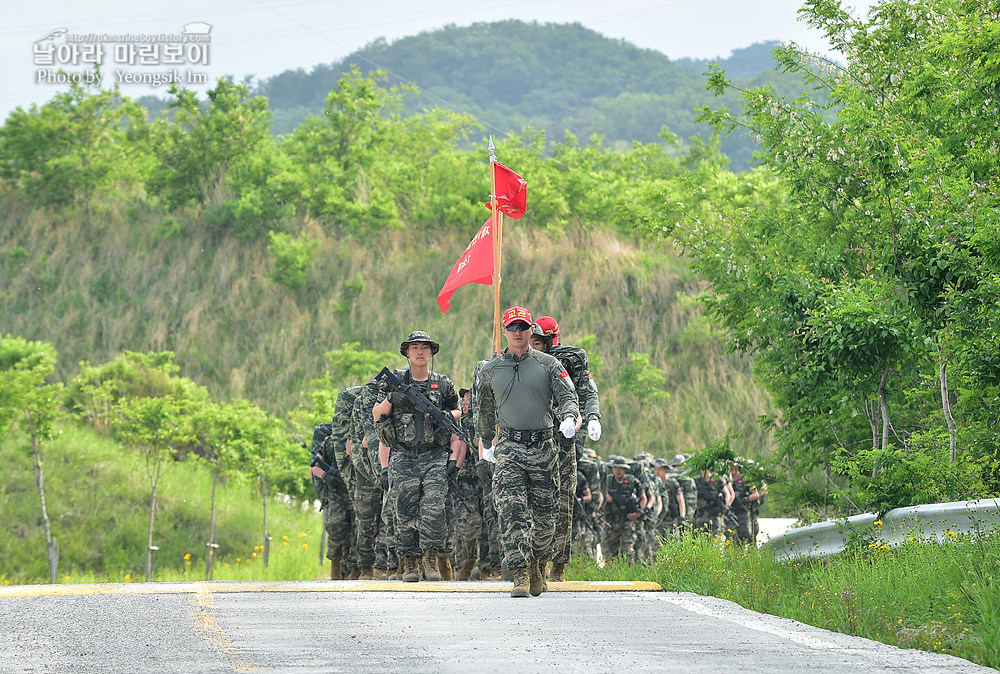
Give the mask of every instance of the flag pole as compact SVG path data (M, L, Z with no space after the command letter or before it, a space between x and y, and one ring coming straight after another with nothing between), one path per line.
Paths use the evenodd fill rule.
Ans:
M494 298L494 355L501 352L500 297L502 250L502 224L503 216L498 208L495 165L497 161L492 135L489 135L489 150L491 190L490 199L493 223L492 233L494 268L493 278Z

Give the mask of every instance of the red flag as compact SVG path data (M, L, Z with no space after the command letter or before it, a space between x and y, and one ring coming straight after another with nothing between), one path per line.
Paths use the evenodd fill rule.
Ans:
M499 210L513 219L517 219L524 215L526 210L526 181L514 171L498 162L494 162L496 197ZM490 202L486 207L491 208Z
M452 295L457 288L468 283L477 283L491 286L494 269L494 259L492 241L492 215L482 226L455 264L437 297L437 301L443 314L448 311Z

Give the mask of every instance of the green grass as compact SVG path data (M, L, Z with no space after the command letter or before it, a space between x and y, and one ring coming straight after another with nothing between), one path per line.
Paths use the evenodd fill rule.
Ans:
M744 549L704 537L663 544L653 564L630 566L619 558L602 567L577 559L567 575L577 580L645 580L659 583L666 590L691 592L730 600L752 610L792 619L811 625L903 647L955 655L986 666L1000 667L1000 531L977 539L957 536L943 544L914 540L898 548L864 548L816 561L778 562L766 550Z
M119 582L144 580L146 539L149 513L149 484L142 458L90 430L66 423L60 435L43 449L46 502L54 539L59 543L59 582ZM293 506L276 499L268 503L269 534L272 538L268 568L263 565L263 512L261 500L250 485L234 482L221 485L217 496L216 553L212 579L252 580L313 579L321 575L322 515L307 507ZM211 478L206 468L189 462L172 462L165 468L159 487L153 542L160 549L155 553L153 580L204 580L210 512ZM40 504L30 457L23 438L15 435L0 443L0 462L5 467L0 479L0 519L6 524L0 533L0 584L48 583L49 575Z

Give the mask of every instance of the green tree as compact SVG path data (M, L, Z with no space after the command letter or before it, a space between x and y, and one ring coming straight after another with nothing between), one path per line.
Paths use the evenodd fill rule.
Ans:
M173 116L159 118L153 125L153 137L160 161L147 182L150 192L161 196L168 207L193 206L212 206L205 216L209 223L227 228L234 227L238 235L252 236L265 234L267 225L290 213L294 190L285 178L288 167L281 164L270 135L270 116L265 98L251 96L247 86L220 77L215 87L207 92L207 102L199 102L196 92L171 85Z
M117 87L106 91L91 91L83 85L74 82L67 91L59 93L42 106L32 105L28 110L18 107L8 116L0 130L0 176L18 186L29 201L38 205L65 206L79 203L91 208L93 200L98 194L133 191L151 170L152 156L145 140L148 133L144 109L120 93Z
M969 329L971 316L994 311L978 305L981 288L990 287L997 271L986 252L984 230L996 231L986 213L995 211L996 132L982 117L993 115L996 68L978 49L990 49L999 33L996 14L979 3L962 0L885 0L864 21L850 16L836 0L808 0L802 12L848 58L845 66L825 61L791 45L773 52L782 67L805 78L820 95L787 98L768 88L740 88L718 70L709 77L709 87L717 93L738 91L744 112L704 109L702 117L727 132L749 130L763 147L756 160L776 179L788 198L745 207L702 185L683 199L653 197L648 228L669 232L684 244L714 288L707 306L728 330L731 347L756 354L756 369L784 412L776 426L783 455L803 467L828 464L834 449L852 458L869 443L889 460L892 444L938 457L932 439L948 438L957 460L956 438L974 436L984 445L966 447L968 461L979 462L997 453L987 434L959 426L976 423L977 412L959 395L953 416L951 385L980 387L981 377L966 357L996 347ZM895 466L882 466L865 455L875 478L883 470L899 477ZM928 377L939 380L937 402L926 394ZM949 378L947 363L958 370Z
M307 239L303 233L294 239L286 233L270 231L268 233L270 240L269 250L274 258L274 268L267 276L272 280L293 289L301 288L304 284L306 275L312 262L312 256L319 242L315 240Z
M174 361L175 354L171 351L143 353L126 350L109 362L95 366L86 361L80 363L78 374L68 384L66 394L66 408L77 417L101 430L111 423L113 406L127 397L163 397L168 396L201 398L205 395L192 380L175 376L180 368Z
M34 465L35 483L39 495L41 519L46 535L50 582L55 584L58 571L58 544L53 536L45 498L42 443L52 437L54 423L62 413L60 404L62 384L46 382L55 369L56 355L54 348L47 343L30 341L8 335L0 339L0 441L8 432L15 419L21 420L26 428L30 439L30 450Z
M158 485L167 462L175 457L179 446L191 442L191 400L171 395L160 397L131 397L121 399L114 407L114 431L121 442L137 449L145 460L145 470L150 486L149 516L147 534L145 573L146 582L151 581L153 570L153 554L158 548L153 545L153 537Z

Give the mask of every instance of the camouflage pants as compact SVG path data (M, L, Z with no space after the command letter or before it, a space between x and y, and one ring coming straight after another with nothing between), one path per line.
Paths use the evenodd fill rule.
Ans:
M474 472L471 476L460 476L457 480L458 488L453 495L455 540L454 552L456 566L462 566L468 559L478 559L482 553L479 550L479 541L483 523L480 481Z
M376 542L376 568L390 570L395 569L398 565L395 536L395 505L391 485L390 490L383 495L380 525Z
M596 560L597 547L599 540L597 533L597 522L590 514L585 506L582 514L574 511L573 528L573 543L574 547L579 553Z
M444 450L411 451L394 448L390 453L389 468L389 477L395 500L396 524L396 544L397 554L406 557L419 557L424 549L445 550L448 531L446 504L448 493L448 485L446 477L448 455Z
M658 542L656 538L656 525L652 518L645 518L639 527L641 539L641 545L639 546L638 557L640 561L652 561L658 549Z
M327 559L346 559L349 554L351 536L353 532L353 510L350 500L343 494L336 494L324 501L322 506L324 522L324 528L327 535Z
M546 563L552 558L558 503L558 451L553 440L524 444L501 438L496 449L497 460L493 482L494 497L498 513L498 523L503 551L508 568L515 569L527 567L532 562Z
M638 544L640 524L638 521L630 521L622 514L613 514L609 519L609 525L605 530L601 545L604 558L608 560L623 554L630 563L636 563L638 556L636 548Z
M371 481L365 474L359 471L355 477L354 507L356 519L356 532L358 562L359 566L373 566L376 560L375 544L381 511L382 501L382 490L380 485Z
M734 527L727 524L727 537L731 536L735 542L746 545L755 542L755 535L752 531L753 525L750 510L734 508L731 511L735 525Z
M708 534L714 536L718 536L724 533L723 520L723 515L720 513L709 513L706 509L698 508L695 513L692 523L694 533Z
M494 493L491 480L489 484L485 485L481 482L482 490L482 530L480 536L480 554L481 566L487 566L497 569L501 568L502 546L500 540L496 505L495 504Z
M559 482L558 511L556 524L553 561L565 564L570 560L572 544L572 529L577 483L577 458L575 445L571 440L568 446L559 443L559 457L558 462Z

